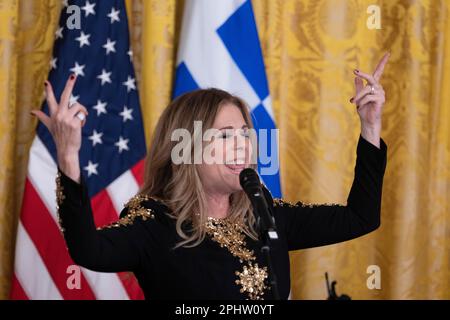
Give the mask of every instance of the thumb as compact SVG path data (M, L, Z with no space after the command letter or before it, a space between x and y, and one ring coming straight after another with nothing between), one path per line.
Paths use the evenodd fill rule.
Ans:
M51 121L49 117L43 112L39 110L33 110L29 113L32 115L38 118L47 128L50 132L50 127Z

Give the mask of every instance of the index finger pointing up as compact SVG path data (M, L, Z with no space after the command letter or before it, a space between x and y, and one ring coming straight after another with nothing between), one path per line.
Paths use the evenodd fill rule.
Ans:
M380 61L377 66L373 74L373 76L377 82L380 80L382 73L383 75L384 68L390 56L390 54L391 53L387 52Z

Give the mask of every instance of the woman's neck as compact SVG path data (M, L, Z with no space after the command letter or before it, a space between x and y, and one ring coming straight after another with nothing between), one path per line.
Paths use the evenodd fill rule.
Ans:
M207 215L211 217L222 219L227 217L230 205L229 200L230 195L224 194L220 194L206 193L207 209L208 210Z

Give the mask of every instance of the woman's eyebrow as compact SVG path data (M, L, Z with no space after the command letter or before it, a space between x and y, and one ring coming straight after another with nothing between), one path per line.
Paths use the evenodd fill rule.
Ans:
M219 130L228 129L235 129L231 126L227 126L225 127L219 128ZM244 124L241 128L241 129L248 128L248 125Z

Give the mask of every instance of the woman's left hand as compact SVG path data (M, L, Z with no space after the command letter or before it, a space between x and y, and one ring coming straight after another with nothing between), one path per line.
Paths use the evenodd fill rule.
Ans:
M379 147L379 142L381 131L381 121L382 111L385 101L385 93L379 81L383 73L384 68L389 58L390 54L386 53L378 64L373 74L374 75L368 74L358 70L354 70L355 78L355 87L356 93L354 97L350 99L350 102L356 104L358 113L361 121L361 134L366 140ZM364 87L363 79L367 80L367 85Z

